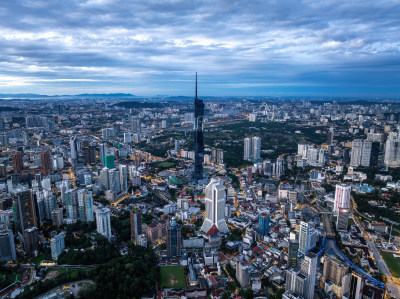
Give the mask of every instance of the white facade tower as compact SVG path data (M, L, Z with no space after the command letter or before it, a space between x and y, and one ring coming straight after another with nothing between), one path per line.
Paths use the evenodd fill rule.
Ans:
M206 186L205 203L206 213L204 221L201 229L204 233L208 233L211 228L215 225L218 230L223 233L227 233L229 229L228 228L225 221L224 210L225 209L226 195L225 188L222 182L218 179L211 179L210 183Z

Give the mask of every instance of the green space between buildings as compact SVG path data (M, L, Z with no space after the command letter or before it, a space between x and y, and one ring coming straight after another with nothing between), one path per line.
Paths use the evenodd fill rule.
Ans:
M186 285L184 272L184 268L180 266L168 266L166 267L162 267L160 270L160 288L173 288L180 289L185 288Z
M395 257L393 252L386 252L382 251L381 254L386 263L386 265L390 268L391 274L397 278L400 278L400 254L399 257Z

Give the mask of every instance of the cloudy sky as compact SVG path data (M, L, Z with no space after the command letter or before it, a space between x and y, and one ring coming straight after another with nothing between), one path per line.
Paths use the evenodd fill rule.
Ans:
M177 0L88 0L14 0L2 2L0 8L0 93L17 93L64 94L124 92L139 95L193 95L194 73L199 72L199 95L319 96L347 96L400 97L400 2L387 0L372 1L366 0L328 0L291 0L261 1L211 0L207 1Z

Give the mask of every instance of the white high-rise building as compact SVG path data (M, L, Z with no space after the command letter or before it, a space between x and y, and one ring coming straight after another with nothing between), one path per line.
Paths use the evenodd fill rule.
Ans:
M98 208L96 211L96 218L97 232L105 237L109 240L111 239L112 235L111 228L111 224L110 220L111 212L109 208L101 207L103 208Z
M120 175L118 170L116 169L111 169L109 172L109 189L118 193L121 192Z
M253 137L251 138L245 138L244 141L244 160L253 161L251 160L256 160L260 159L261 149L261 138L259 137Z
M256 159L260 159L261 149L261 138L259 137L254 137L252 138L253 148L253 159L258 160Z
M222 233L227 233L229 229L228 228L225 221L224 211L225 209L226 196L225 187L222 182L218 179L213 178L210 182L206 187L205 202L206 213L204 221L201 229L204 233L208 233L210 229L214 226Z
M55 260L57 260L59 256L63 251L65 248L65 234L66 233L62 232L61 233L50 239L50 243L52 259Z
M119 169L120 181L121 190L122 192L127 193L128 189L128 185L127 180L128 182L128 176L127 165L119 165Z
M350 206L351 186L350 186L343 184L337 184L336 186L335 197L334 208L333 213L337 213L339 209L348 209L351 207Z
M392 134L388 138L385 144L385 151L384 162L387 168L388 167L395 168L400 167L400 140L397 136Z
M70 139L70 145L71 159L73 160L77 159L77 138L76 136L72 136Z
M317 261L318 259L317 255L313 253L308 253L304 258L304 259L301 263L301 272L305 275L307 276L307 283L306 292L304 295L305 298L312 299L314 298L314 292L316 276Z
M126 144L130 144L132 141L132 137L131 133L124 133L124 143Z

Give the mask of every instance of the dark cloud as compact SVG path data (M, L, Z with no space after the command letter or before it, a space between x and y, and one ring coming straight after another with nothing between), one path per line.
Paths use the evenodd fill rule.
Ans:
M146 95L159 94L191 94L193 74L196 70L200 73L202 93L212 95L266 95L270 94L329 95L398 96L400 89L399 85L400 5L399 1L300 1L294 0L258 1L216 0L202 1L160 1L100 0L78 1L19 0L15 1L5 1L0 8L0 92L40 92L50 94L92 92L129 92Z

